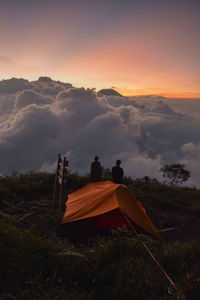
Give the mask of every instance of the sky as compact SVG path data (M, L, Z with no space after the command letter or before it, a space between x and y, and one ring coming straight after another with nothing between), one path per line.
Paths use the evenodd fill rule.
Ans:
M104 88L114 88L126 96L149 95L162 95L167 97L190 98L200 98L200 90L200 0L175 0L171 1L139 0L53 0L0 0L0 80L7 79L14 77L35 80L41 76L48 76L56 80L72 83L76 87L94 88L98 90Z

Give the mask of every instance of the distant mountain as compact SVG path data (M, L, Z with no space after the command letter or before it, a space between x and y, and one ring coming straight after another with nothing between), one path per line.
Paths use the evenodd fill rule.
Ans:
M104 95L108 96L112 96L110 95L115 96L125 97L113 89L102 89L96 93L100 96Z

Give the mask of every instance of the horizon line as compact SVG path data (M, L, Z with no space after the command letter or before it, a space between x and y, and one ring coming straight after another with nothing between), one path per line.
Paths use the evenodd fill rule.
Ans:
M37 76L37 79L33 78L25 78L21 76L17 77L18 76L13 76L5 78L0 78L0 82L5 80L18 79L23 79L29 81L29 82L36 81L41 77L45 77L49 78L53 81L59 81L64 83L68 83L72 84L74 88L80 88L82 87L86 89L88 88L90 89L94 89L98 92L102 89L112 89L116 91L122 95L124 97L130 98L135 97L160 97L174 99L200 99L200 93L194 92L166 92L166 89L163 89L163 93L161 90L161 93L153 92L154 89L152 87L152 93L146 92L145 94L145 89L137 89L134 93L134 89L125 89L115 86L108 87L102 86L102 87L98 89L95 87L91 86L91 87L79 84L81 85L77 86L74 86L75 83L68 81L67 81L60 79L55 79L49 76L45 75L40 75L42 76ZM149 88L146 89L147 90L149 90Z

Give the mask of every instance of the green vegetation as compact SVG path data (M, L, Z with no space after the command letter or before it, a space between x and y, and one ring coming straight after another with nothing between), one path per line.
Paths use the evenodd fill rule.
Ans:
M160 183L154 179L153 180L149 179L148 181L137 179L128 185L135 195L138 200L142 202L145 207L157 209L156 208L162 209L173 212L186 215L190 218L196 216L198 221L200 214L200 190L195 188L174 186L172 187L165 184Z
M200 269L200 225L199 221L200 213L200 190L186 187L171 187L149 178L134 180L130 178L125 178L126 183L146 209L152 220L163 231L163 235L167 242L162 245L150 236L142 234L137 238L127 231L123 232L116 230L105 235L93 236L83 244L73 244L67 237L60 234L58 230L59 225L58 212L51 210L51 201L54 179L54 174L38 173L31 173L27 174L14 174L10 176L0 178L0 263L1 267L0 284L0 299L89 299L106 299L181 299L182 292L189 299L199 299ZM65 192L70 192L87 184L89 180L88 176L80 176L71 173L68 177L68 185ZM179 291L175 290L140 242L140 238L146 243L160 263L176 284ZM82 224L79 229L80 235L84 237L84 228Z

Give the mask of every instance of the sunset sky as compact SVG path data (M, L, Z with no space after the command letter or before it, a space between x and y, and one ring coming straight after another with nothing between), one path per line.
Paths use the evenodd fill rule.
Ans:
M98 89L113 87L124 95L143 95L150 94L177 97L200 97L200 1L190 0L157 1L149 0L78 0L71 1L67 0L0 0L0 80L14 77L34 80L41 76L48 76L54 79L72 83L75 87L94 87Z

